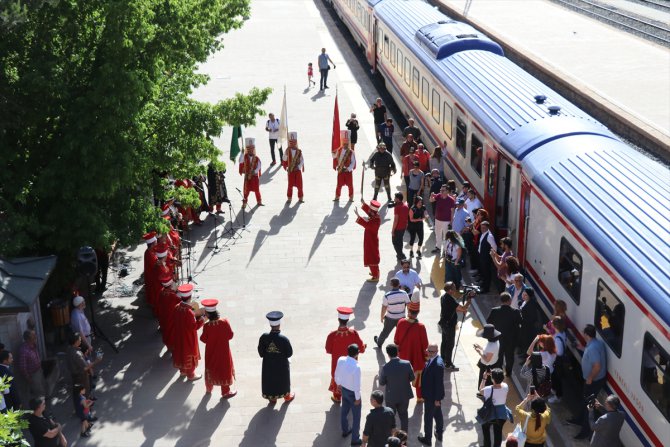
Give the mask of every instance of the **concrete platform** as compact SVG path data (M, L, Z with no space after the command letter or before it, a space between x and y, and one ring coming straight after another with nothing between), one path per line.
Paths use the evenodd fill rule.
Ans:
M468 19L483 27L536 61L594 99L626 117L637 126L644 129L664 144L670 146L670 53L668 49L574 12L546 0L516 0L478 1L474 0L467 13ZM457 13L463 13L466 0L436 0Z

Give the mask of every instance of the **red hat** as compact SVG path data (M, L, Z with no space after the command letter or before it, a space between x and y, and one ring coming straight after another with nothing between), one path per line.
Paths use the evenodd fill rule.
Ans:
M151 244L156 242L157 241L156 236L156 232L154 231L147 233L142 236L144 240L147 244Z
M167 256L169 247L168 246L168 245L164 243L161 243L156 246L155 251L156 249L156 255L158 258L162 258Z
M173 284L173 280L172 275L171 275L168 273L164 273L164 274L160 276L159 280L162 285L166 287L168 287Z
M337 309L338 315L338 319L345 320L349 320L350 317L353 313L353 309L349 307L338 307Z
M191 297L192 293L194 287L193 284L183 284L178 287L178 296L182 298L186 298Z
M420 302L410 302L407 306L408 309L413 312L419 312L420 310Z
M162 216L166 216L170 214L170 207L169 203L165 203L161 208L161 212Z
M216 310L216 306L218 305L219 301L216 299L211 298L209 299L201 300L201 304L206 312L215 312Z
M381 203L375 200L372 200L369 205L370 205L370 208L374 211L378 211L381 207Z

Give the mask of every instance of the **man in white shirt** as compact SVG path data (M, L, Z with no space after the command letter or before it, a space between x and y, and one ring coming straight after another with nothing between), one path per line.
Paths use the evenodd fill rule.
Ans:
M348 348L348 355L340 357L338 360L334 375L335 382L341 390L342 399L341 418L342 437L347 437L350 433L352 437L351 446L358 446L362 444L360 436L361 402L361 372L358 360L359 348L357 344L351 344ZM350 411L352 414L352 424L349 429L348 416Z
M402 270L398 271L395 275L399 280L401 289L406 289L408 290L407 294L411 296L415 289L415 287L420 289L422 286L422 282L417 272L410 268L410 262L407 258L401 261Z
M70 324L72 331L81 334L82 342L82 346L87 354L92 353L92 333L90 324L85 314L84 310L86 306L84 298L80 296L75 296L72 301L73 309L71 313Z
M385 294L382 302L381 315L381 320L384 325L382 331L379 336L374 336L374 340L377 348L381 348L384 342L394 328L396 327L399 320L405 317L406 305L411 302L409 296L405 291L400 289L400 280L394 276L391 281L392 290Z
M272 161L273 162L269 165L273 167L276 163L275 152L275 147L279 138L280 120L275 118L274 114L270 112L269 118L266 124L265 130L269 133L269 142L271 151ZM279 151L279 156L280 160L283 159L283 150L280 144Z
M465 201L465 206L467 210L470 214L471 219L475 219L474 211L483 207L482 203L477 197L474 189L470 188L467 193L467 198Z

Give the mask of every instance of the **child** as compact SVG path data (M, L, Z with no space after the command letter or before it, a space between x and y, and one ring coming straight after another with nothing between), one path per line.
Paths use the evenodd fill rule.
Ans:
M308 74L308 88L310 88L313 83L315 86L315 81L313 81L313 72L312 63L308 63L307 76Z
M81 429L80 433L81 437L90 437L90 431L93 425L93 422L97 421L97 417L93 416L91 409L94 403L93 401L86 398L85 393L85 387L80 384L75 384L73 388L73 400L75 411L81 422Z

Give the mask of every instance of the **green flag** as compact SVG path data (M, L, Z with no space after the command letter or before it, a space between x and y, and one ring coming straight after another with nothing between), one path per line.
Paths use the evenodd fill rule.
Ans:
M240 152L240 148L239 141L241 134L241 127L236 125L233 129L230 150L230 161L236 162L238 156Z

